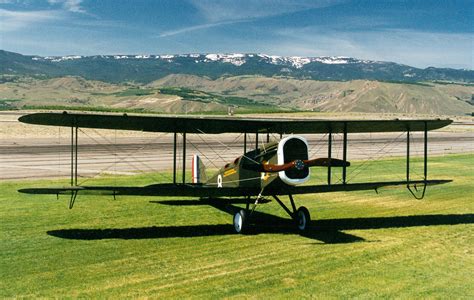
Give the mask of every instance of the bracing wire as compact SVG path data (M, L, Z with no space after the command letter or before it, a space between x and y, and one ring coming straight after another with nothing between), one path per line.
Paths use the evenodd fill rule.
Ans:
M243 179L228 181L225 182L227 183L238 183L247 181L256 180L261 180L261 177L259 176L257 177L255 177ZM217 185L217 183L207 183L210 185Z
M389 153L389 151L393 149L397 144L395 142L399 140L399 138L405 134L403 131L402 133L397 136L388 142L380 149L374 154L368 157L367 159L363 160L361 164L353 169L347 174L348 176L347 182L355 177L368 167L369 163L372 163L374 159L375 160L380 158L385 154ZM387 149L388 146L392 146L391 147Z
M225 160L216 150L215 147L213 147L204 139L198 133L198 136L202 142L204 142L208 148L210 148L217 157L224 163L226 162L226 158ZM222 145L228 149L226 150L231 150L231 148L219 141L218 143ZM202 131L198 129L201 133Z
M324 143L319 143L324 140L325 140L328 135L329 134L324 134L321 138L317 139L313 146L309 149L308 154L309 152L310 157L312 157L318 153L326 144Z
M228 149L226 150L232 150L231 148L220 141L216 139L213 138L214 141L220 144L226 148ZM198 131L202 134L206 134L205 132L199 129L196 130Z
M410 178L417 178L424 179L424 174L419 173L416 168L419 163L420 162L411 161L410 166ZM411 148L411 152L415 158L416 157L419 156L421 151L419 148L413 147ZM410 132L410 136L413 137L411 141L415 141L415 134L414 132Z
M195 150L199 152L199 154L205 157L207 161L209 161L212 166L216 168L220 168L214 163L214 161L209 158L204 152L200 151L196 145L190 141L188 141Z
M243 135L243 133L239 133L241 134L237 135L237 137L233 138L235 139L231 141L230 144L231 145L233 145L237 143Z
M319 137L308 151L309 158L312 158L319 154L324 146L327 146L327 143L323 142L327 139L328 134L323 134L320 138ZM323 173L317 172L312 172L312 177L316 180L322 179Z
M226 162L226 160L219 155L215 150L215 149L208 144L200 135L198 135L201 139L206 145L206 146L211 148L216 155L223 161L221 162ZM220 141L213 139L215 141L223 146L228 150L232 150L232 148L231 148L225 144ZM245 155L242 156L245 157L251 161L257 164L261 164L260 163L249 157ZM205 132L199 129L197 129L200 133L205 134L206 134Z
M141 161L138 160L132 156L128 155L121 156L117 154L114 157L114 164L110 165L105 168L101 169L98 174L91 178L95 178L101 173L108 170L113 167L116 166L117 162L125 162L128 165L140 173L145 173L140 169L126 161L129 157L146 168L152 171L156 171L149 166ZM110 152L114 153L114 148L111 149L108 145L103 144L93 137L87 134L85 131L81 130L86 136L92 140L98 145ZM154 139L150 142L137 149L134 149L133 152L139 151L144 149L150 146L156 140L161 137L161 135ZM108 138L95 131L97 134L110 144L112 142ZM156 180L160 180L150 175L149 175L151 179ZM157 173L168 180L169 178L159 173ZM89 178L82 181L81 184L91 179ZM118 161L116 157L120 157Z
M226 162L226 160L220 155L216 151L206 140L202 138L202 137L199 133L198 135L199 139L209 148L224 162ZM209 159L209 157L199 150L197 146L189 140L187 140L191 145L194 148L208 160L215 168L219 169L219 167L214 164L213 160ZM225 181L228 183L232 183L256 180L261 180L260 176L256 177L255 177L230 181ZM220 141L213 139L223 146L228 150L232 150L233 149L229 146L225 144ZM241 133L240 135L235 138L234 139L230 144L232 145L237 141L239 140L242 135ZM251 158L246 156L247 155L242 155L257 164L261 164L260 163ZM206 133L199 129L197 129L200 133L204 134ZM211 185L217 185L217 183L208 183Z

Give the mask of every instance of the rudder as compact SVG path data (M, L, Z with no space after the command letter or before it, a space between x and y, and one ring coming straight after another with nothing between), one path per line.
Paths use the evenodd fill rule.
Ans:
M207 177L205 171L205 167L202 161L198 155L194 154L192 158L192 183L195 184L199 184L203 183L207 181Z

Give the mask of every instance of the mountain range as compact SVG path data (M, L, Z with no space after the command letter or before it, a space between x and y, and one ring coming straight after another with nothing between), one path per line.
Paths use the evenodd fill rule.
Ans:
M262 54L191 54L169 55L106 55L84 56L75 55L65 56L31 56L0 50L0 75L22 75L52 78L66 76L78 76L91 80L98 80L113 83L127 82L148 83L172 74L183 74L194 75L214 79L225 77L248 75L332 81L367 80L405 82L438 81L447 82L474 83L474 70L429 67L424 69L409 66L392 62L372 61L346 57L320 57L278 56Z

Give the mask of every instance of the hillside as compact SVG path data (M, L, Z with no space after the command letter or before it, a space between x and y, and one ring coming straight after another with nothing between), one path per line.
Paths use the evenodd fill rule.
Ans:
M153 82L147 86L155 87L176 86L209 91L229 95L252 98L256 100L280 106L284 106L307 110L342 112L359 112L394 113L450 115L463 115L474 110L471 100L474 92L474 87L466 85L451 85L431 83L422 84L402 83L391 83L362 80L357 80L344 82L332 81L297 80L296 79L247 76L230 77L213 80L201 77L185 75L171 75Z
M269 112L297 110L331 112L397 113L410 114L459 115L470 114L474 109L471 103L474 87L470 85L430 83L391 83L365 80L341 81L322 81L256 76L238 76L213 79L190 75L170 75L148 84L118 84L89 80L78 77L64 77L49 79L36 79L28 77L15 78L0 84L0 109L69 108L148 112L177 113L211 112L226 113L229 106L234 107L236 113L255 112Z
M229 106L239 107L239 112L265 112L290 110L290 108L277 107L264 101L257 101L249 98L223 95L204 91L177 87L155 87L139 85L106 83L106 82L86 80L80 77L64 77L49 79L38 79L27 77L20 77L0 84L0 109L71 109L117 111L175 113L215 112L220 113L227 113Z
M474 83L474 71L430 67L425 69L421 69L392 62L372 61L346 57L304 57L294 56L290 57L261 54L193 54L171 55L111 55L79 56L75 55L56 57L27 56L6 51L0 50L0 74L21 75L48 77L78 76L91 80L98 80L114 83L128 82L147 83L172 74L184 74L208 77L214 79L229 76L239 76L243 75L305 79L339 81L364 80L416 82L423 81L451 81L467 83Z

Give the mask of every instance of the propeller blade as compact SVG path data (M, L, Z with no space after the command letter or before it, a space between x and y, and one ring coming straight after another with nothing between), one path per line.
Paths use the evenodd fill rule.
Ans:
M337 167L350 166L350 162L338 159L320 158L309 160L297 160L284 164L280 165L270 164L244 164L243 168L259 172L273 173L277 172L286 171L295 168L301 170L306 167L321 166L326 167L330 166L333 167Z
M263 164L262 167L263 171L261 172L266 172L268 173L284 171L294 168L301 170L306 166L303 160L296 160L285 164L279 165L267 164Z
M335 167L339 167L350 166L350 162L339 159L331 158L317 158L315 159L309 160L305 160L304 162L306 166L310 167L317 166L330 167L328 166Z

